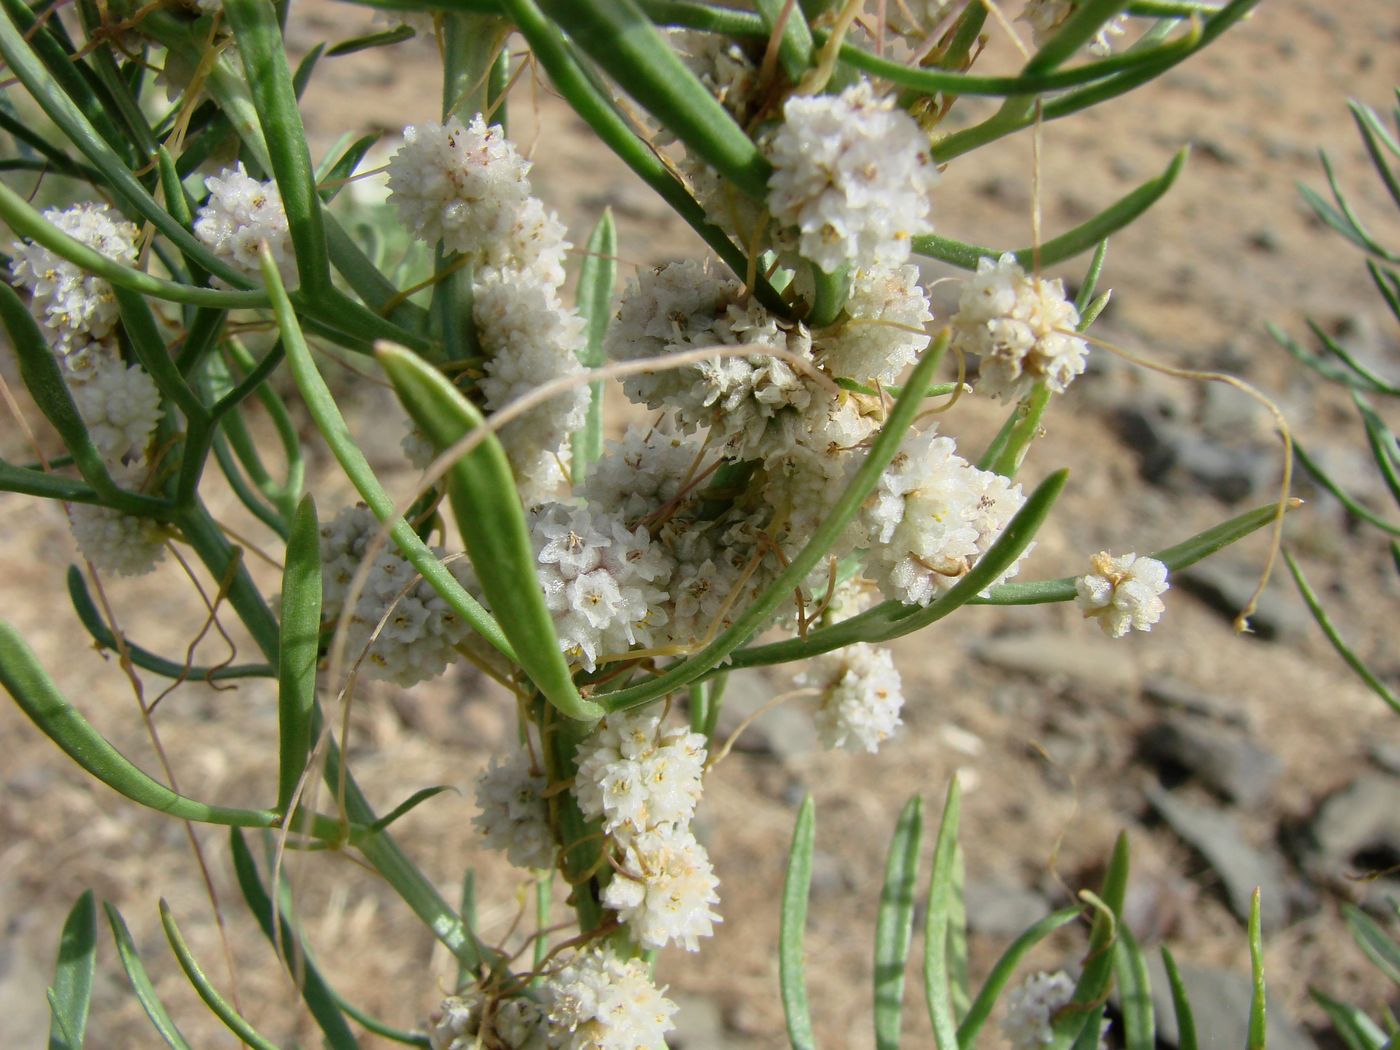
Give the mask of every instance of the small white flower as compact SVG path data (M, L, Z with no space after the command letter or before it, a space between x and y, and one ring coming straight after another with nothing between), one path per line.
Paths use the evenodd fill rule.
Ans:
M479 258L495 243L509 238L517 213L530 193L529 162L522 158L498 125L488 127L478 113L466 127L454 115L444 124L429 122L404 128L404 143L389 162L390 201L398 208L402 221L417 238L431 245L441 241L447 250Z
M558 1050L654 1050L664 1045L665 1033L675 1028L672 1019L677 1009L651 982L646 964L638 959L623 961L604 948L594 948L574 956L565 967L545 981L542 990L550 1027L550 1045Z
M17 284L31 292L30 310L59 356L66 355L110 334L120 316L115 295L107 281L79 268L36 242L20 241L11 246L10 272ZM48 209L43 217L72 238L114 260L131 266L136 261L138 229L104 204L80 203L65 209Z
M1072 1000L1076 983L1062 970L1052 974L1044 972L1034 974L1007 996L1007 1012L1000 1024L1000 1029L1011 1050L1038 1050L1054 1042L1053 1022L1057 1013ZM1101 1049L1106 1045L1104 1036L1110 1025L1106 1020L1102 1025L1098 1044Z
M474 1050L478 1043L482 1013L482 1000L480 994L473 988L461 995L454 995L443 1000L428 1019L426 1027L431 1050Z
M1074 333L1080 318L1074 305L1066 299L1063 283L1028 276L1009 252L998 260L980 259L977 273L964 284L957 313L953 319L955 348L981 356L977 390L988 395L1015 400L1025 396L1041 380L1052 391L1061 394L1075 377L1084 371L1088 344Z
M640 832L661 824L688 824L701 794L706 752L704 737L681 727L662 731L658 714L621 712L607 716L591 736L577 747L577 771L574 790L584 816L603 821L604 830L615 835Z
M818 345L821 362L835 374L863 382L892 383L930 341L922 330L933 318L928 296L919 284L919 272L916 266L907 264L889 268L863 268L857 271L845 310L847 319L834 329L819 334Z
M791 96L784 106L784 121L770 138L768 154L775 168L769 182L769 209L779 224L798 228L801 254L829 273L851 261L867 266L901 264L910 254L912 236L931 232L929 194L938 179L926 135L912 117L895 107L895 99L877 97L868 81L862 81L838 95Z
M1166 565L1154 559L1130 553L1116 557L1107 552L1100 552L1091 558L1091 572L1075 580L1076 602L1087 618L1096 618L1105 634L1117 639L1133 629L1148 631L1159 620L1166 607L1159 596L1168 589Z
M66 359L79 365L67 370L70 392L92 440L106 462L115 465L127 457L141 458L160 417L160 396L153 379L138 365L127 366L117 354L104 348L88 350Z
M529 755L523 751L516 751L511 759L503 761L497 756L476 780L476 802L480 811L473 819L473 823L482 833L487 847L504 850L511 864L524 868L548 869L554 865L554 846L549 824L547 803L542 795L548 785L546 778L531 771Z
M289 225L276 183L270 180L262 183L248 175L241 163L205 180L210 198L199 210L194 223L194 234L217 255L245 274L256 278L261 274L260 252L262 243L266 243L284 282L291 283L296 277L296 265L291 245Z
M820 739L826 747L875 753L882 742L890 737L901 723L900 712L904 702L901 680L889 650L864 643L858 643L817 658L811 670L798 676L797 685L823 690L815 721Z
M698 938L713 936L713 925L722 919L709 906L718 903L717 881L706 852L689 830L667 826L633 835L626 844L620 870L616 871L602 895L602 904L616 912L638 944L647 949L659 949L674 941L692 952L699 949Z

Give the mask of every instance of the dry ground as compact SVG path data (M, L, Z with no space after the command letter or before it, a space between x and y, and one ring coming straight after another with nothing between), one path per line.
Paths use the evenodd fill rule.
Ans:
M1246 965L1244 935L1207 867L1169 832L1147 820L1142 789L1155 775L1133 758L1136 734L1155 717L1137 685L1168 675L1229 700L1285 765L1277 791L1245 824L1263 842L1356 774L1375 740L1400 740L1395 721L1308 630L1274 642L1234 636L1225 617L1178 590L1154 632L1103 648L1069 608L974 609L895 647L909 697L905 731L876 758L791 749L732 755L707 791L701 821L722 882L724 926L698 956L665 955L659 974L678 994L712 997L727 1027L724 1046L778 1046L775 900L796 800L816 797L821 858L809 933L810 977L823 1046L870 1046L869 950L884 847L900 803L917 792L936 808L954 771L967 789L962 828L970 880L1041 888L1062 904L1064 890L1091 883L1119 830L1127 829L1136 852L1135 905L1150 939L1167 936L1178 958L1238 969ZM1306 316L1353 324L1396 362L1397 343L1353 253L1307 215L1293 184L1320 184L1314 148L1327 147L1373 222L1396 232L1343 109L1348 95L1383 106L1400 77L1400 9L1390 0L1330 4L1271 0L1223 43L1141 93L1045 129L1042 180L1046 231L1065 229L1163 168L1182 141L1195 153L1173 194L1114 242L1104 277L1116 300L1099 331L1136 351L1173 364L1233 368L1278 396L1303 437L1357 446L1350 408L1332 395L1318 395L1263 332L1266 320L1298 333ZM196 1001L164 947L155 902L165 896L211 975L232 987L184 827L135 808L83 775L9 705L0 706L0 1044L37 1046L46 1022L45 987L63 911L87 887L122 909L173 1012L198 1048L233 1045ZM506 698L464 673L416 690L367 689L356 713L351 760L368 793L384 809L427 784L458 786L400 822L399 840L449 896L469 866L479 870L484 935L502 936L517 915L520 886L473 838L469 783L494 750L511 745L514 721ZM1076 573L1087 551L1159 548L1235 511L1188 487L1150 488L1106 421L1112 407L1138 396L1164 400L1190 416L1204 396L1192 386L1113 366L1066 397L1024 469L1028 481L1069 465L1073 479L1022 578ZM292 868L309 937L333 982L353 1000L397 1025L413 1026L451 980L448 960L387 889L344 857L310 854ZM6 611L73 702L138 764L159 768L122 672L90 647L62 592L72 549L59 508L10 495L0 500L0 555ZM512 111L516 137L536 144L536 190L565 215L578 241L609 203L620 218L622 255L640 266L694 252L694 241L547 90L521 87ZM155 720L184 792L236 805L265 803L275 776L275 706L267 685L246 683L233 692L188 685L161 703ZM438 89L427 44L326 61L305 102L315 142L436 117ZM1323 503L1290 523L1310 570L1361 647L1394 674L1397 586L1375 547ZM940 232L984 245L1017 246L1030 240L1030 136L1024 135L951 165L935 202ZM1384 992L1341 930L1334 892L1268 939L1271 986L1288 1011L1315 1023L1308 983L1364 997ZM271 1037L316 1045L314 1031L284 987L273 955L243 915L220 834L197 832L230 928L239 1002ZM157 577L110 587L121 624L144 645L180 653L200 610L169 564ZM1103 674L1044 681L990 668L969 655L978 641L1010 631L1050 631ZM155 1043L104 942L91 1045L141 1048ZM384 394L370 388L348 410L377 465L395 470L398 424L384 425ZM298 5L293 46L347 33L358 14L319 0ZM945 425L973 450L995 427L995 415L969 403ZM314 476L326 516L348 498L318 445ZM1215 398L1269 457L1266 418ZM976 937L973 964L985 967L1006 938ZM1226 556L1257 568L1266 549L1258 538ZM910 1000L910 1045L928 1045L921 1008ZM1077 934L1045 954L1050 966L1080 950ZM738 686L759 693L783 688L777 677ZM993 47L986 68L1009 65L1005 47ZM165 684L145 679L148 699Z

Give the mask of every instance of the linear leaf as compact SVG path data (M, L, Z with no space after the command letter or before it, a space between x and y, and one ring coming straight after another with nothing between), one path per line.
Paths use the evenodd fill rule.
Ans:
M279 930L274 930L274 911L272 901L259 875L251 853L241 832L235 828L230 830L230 844L235 874L246 903L271 944L280 945L285 957L283 961L294 978L309 1011L324 1035L331 1050L358 1050L358 1045L338 1005L334 994L325 982L284 912L277 916Z
M1096 912L1082 971L1070 1003L1053 1019L1054 1047L1059 1048L1077 1044L1084 1035L1092 1031L1093 1040L1088 1046L1097 1046L1099 1019L1113 979L1115 946L1119 933L1120 917L1126 893L1130 856L1127 834L1119 834L1099 895L1089 897L1096 902Z
M1186 988L1174 959L1168 948L1164 945L1161 949L1161 954L1171 992L1178 1033L1178 1050L1198 1050L1195 1023Z
M781 994L789 1042L793 1050L812 1050L816 1046L812 1027L805 975L804 942L815 836L815 813L813 798L808 793L800 807L795 824L783 890L779 939L779 969Z
M951 995L947 947L950 914L956 889L954 884L960 809L960 792L958 780L954 777L949 787L934 851L924 933L924 984L931 1025L936 1045L951 1050L957 1045L957 1028Z
M297 787L305 771L313 740L311 728L315 706L320 623L322 607L322 574L319 527L314 499L308 493L297 508L287 545L282 586L282 608L278 674L279 760L277 809L287 815Z
M116 908L105 901L103 906L113 933L120 960L138 1000L157 1031L172 1050L192 1050L160 1000L140 958L125 922Z
M755 5L770 33L777 28L779 19L783 19L782 35L779 47L779 57L789 81L795 86L812 64L814 45L812 33L803 10L795 0L755 0Z
M585 322L586 340L579 352L579 360L585 368L597 368L606 363L603 342L611 315L612 292L616 281L617 263L616 259L617 245L616 229L611 209L606 209L590 235L579 272L576 296L578 311ZM585 478L590 468L603 454L603 435L604 385L596 381L589 384L590 401L584 428L572 436L573 478L576 485Z
M496 614L522 668L555 707L569 718L591 720L602 717L602 707L580 697L561 652L553 621L538 583L527 523L504 450L495 435L490 435L451 467L447 478L449 495L459 527L486 602ZM406 349L384 344L377 355L405 408L439 451L447 448L486 422L481 415L440 372Z
M67 916L61 934L53 981L49 991L52 1018L48 1045L50 1050L80 1050L83 1044L90 1004L96 959L96 908L92 890L87 890L80 896Z
M422 803L444 792L457 790L450 785L437 785L418 790L388 813L366 827L366 832L380 832Z
M1129 225L1167 193L1180 174L1189 155L1189 146L1178 151L1162 174L1142 184L1089 220L1043 243L1037 251L1033 245L1013 251L1018 263L1025 268L1038 262L1040 266L1047 267L1095 248L1112 234ZM975 270L981 258L997 259L1002 252L934 235L921 235L911 239L914 252L969 270Z
M922 799L916 795L903 807L890 843L876 927L874 966L874 1019L877 1050L897 1050L900 1043L905 970L912 939L912 927L923 825Z
M1267 1013L1260 906L1261 890L1257 888L1253 891L1248 926L1248 936L1252 976L1252 992L1248 1026L1247 1050L1265 1050L1267 1042Z
M1148 969L1144 955L1128 927L1124 924L1119 927L1119 936L1114 948L1114 959L1123 1025L1122 1033L1126 1050L1154 1050L1156 1045L1155 1022Z
M159 905L161 921L167 938L180 966L201 998L216 1016L245 1044L255 1050L278 1050L276 1045L256 1031L218 992L200 967L180 932L167 902L161 898Z

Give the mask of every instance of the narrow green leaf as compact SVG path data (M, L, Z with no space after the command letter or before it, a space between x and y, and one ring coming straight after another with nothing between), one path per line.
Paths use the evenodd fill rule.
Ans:
M144 297L126 288L114 285L113 292L117 300L123 327L138 361L154 382L163 397L172 401L191 424L207 422L209 414L207 409L179 371L170 357L152 309Z
M1285 550L1284 555L1286 563L1304 600L1313 616L1338 654L1372 691L1396 713L1400 713L1400 699L1369 667L1342 638L1291 553Z
M332 161L329 156L325 165L318 169L315 176L318 186L324 186L319 191L322 201L328 205L342 191L360 163L379 140L381 136L372 134L363 136L351 142L337 158Z
M945 937L949 995L955 1021L960 1024L967 1015L971 1006L967 919L965 896L966 875L964 852L959 843L954 850L953 870L947 907L948 915Z
M322 574L319 526L314 499L308 494L297 508L286 550L282 595L278 701L279 733L278 812L289 814L296 789L304 773L313 741L311 726L315 704L322 598Z
M1271 503L1246 512L1202 532L1180 543L1153 553L1151 557L1164 563L1170 571L1176 572L1188 567L1274 521L1278 513L1278 503ZM1074 600L1074 577L1063 577L1059 579L997 585L987 596L973 598L969 604L1004 605L1039 604Z
M745 648L734 653L727 664L728 669L783 663L816 655L859 642L883 642L911 633L938 621L972 600L1015 562L1040 527L1067 480L1068 472L1063 470L1051 475L1037 487L992 546L953 588L924 608L889 601L834 625L810 632L807 637Z
M318 42L302 59L293 75L293 87L295 96L300 99L308 86L321 57L325 52L326 46L324 42Z
M358 1050L358 1045L332 991L321 976L307 949L288 920L284 908L277 917L279 930L275 930L273 904L241 832L235 828L230 830L230 844L235 874L246 903L270 943L281 946L284 956L283 961L294 978L305 1004L324 1036L329 1050Z
M834 273L827 273L813 263L811 269L813 281L812 306L806 320L810 328L819 329L835 323L845 306L850 294L852 285L852 272L850 266L840 266Z
M1119 928L1119 936L1114 948L1114 960L1122 1019L1122 1035L1126 1050L1154 1050L1156 1044L1155 1021L1148 969L1145 957L1130 930L1124 923Z
M1400 986L1400 945L1373 919L1354 905L1342 904L1342 915L1355 941L1383 974L1393 982Z
M755 0L755 5L770 33L776 29L781 18L783 23L781 42L779 46L779 58L789 81L796 86L801 80L803 75L812 64L814 45L812 34L802 7L794 0Z
M1165 195L1179 176L1189 155L1189 147L1184 147L1178 151L1162 174L1142 184L1087 221L1043 243L1037 252L1033 245L1019 249L1013 253L1020 266L1027 267L1037 264L1047 267L1095 248L1112 234L1129 225ZM981 258L999 258L1001 252L933 235L923 235L912 238L913 250L917 253L941 260L967 270L975 270Z
M436 785L416 791L407 799L385 815L366 827L365 833L376 833L387 828L399 819L422 803L444 792L457 790L452 785Z
M578 311L585 323L586 340L579 353L579 359L585 368L597 368L606 363L603 342L611 315L611 305L617 267L617 236L611 208L605 210L589 237L579 273L576 295ZM603 452L603 426L604 386L602 382L592 382L590 386L590 402L584 429L572 435L573 473L575 485L582 481Z
M255 1050L278 1050L275 1044L256 1031L219 993L197 962L180 932L167 902L162 898L159 902L160 917L168 941L181 967L201 998L214 1014L245 1044Z
M524 513L503 447L493 434L451 467L448 477L448 492L462 536L487 603L496 614L523 670L556 708L568 718L590 720L602 717L603 707L580 698L558 644L554 624L536 580L535 561ZM385 343L377 356L406 409L439 450L445 449L485 423L481 415L441 373L409 351Z
M1332 998L1314 988L1310 990L1311 997L1324 1011L1333 1025L1336 1033L1343 1041L1349 1050L1384 1050L1392 1046L1385 1031L1372 1020L1359 1008Z
M765 200L772 167L745 132L683 62L633 0L542 0L541 6L602 69L694 153L755 200Z
M308 146L275 7L269 0L227 0L221 9L237 41L237 47L291 232L302 292L313 298L330 285L330 263L325 229Z
M207 805L177 793L154 780L123 756L63 698L26 644L8 623L0 621L0 680L27 716L52 740L91 775L142 806L182 819L214 824L259 827L274 827L279 819L275 811L251 810Z
M213 682L244 678L275 678L275 672L269 664L244 664L209 667L197 665L188 665L161 657L127 639L122 639L126 652L136 666L173 680ZM91 597L82 573L76 566L70 566L66 576L69 596L79 620L99 646L114 653L122 651L116 639L105 623Z
M347 39L332 46L325 52L328 57L335 57L392 45L411 39L415 36L414 30L405 24L396 27Z
M1099 1021L1114 975L1115 944L1120 934L1120 917L1126 893L1130 861L1129 843L1126 834L1119 834L1099 895L1088 895L1097 905L1081 975L1069 1005L1058 1014L1053 1023L1055 1038L1053 1045L1056 1049L1077 1044L1083 1034L1092 1031L1093 1039L1088 1046L1097 1046Z
M1198 1045L1194 1017L1185 985L1174 959L1168 948L1164 945L1160 951L1170 987L1178 1032L1178 1050L1198 1050Z
M1374 166L1396 205L1400 208L1400 181L1382 152L1382 148L1400 158L1400 144L1393 138L1372 109L1358 102L1350 101L1349 106Z
M923 825L922 799L916 795L903 808L890 844L876 927L874 966L874 1017L876 1050L897 1050L901 1040L901 1023L906 964L912 939L912 927Z
M1347 384L1353 387L1364 386L1393 397L1400 397L1400 386L1390 382L1367 367L1348 350L1325 332L1316 322L1308 321L1308 326L1329 353L1343 363L1361 382Z
M951 1050L958 1045L957 1025L953 1010L947 949L950 912L955 891L954 880L960 812L960 787L955 776L950 784L934 850L924 932L924 987L935 1045Z
M49 991L51 1022L48 1045L50 1050L80 1050L83 1044L90 1004L96 959L96 908L92 890L87 890L80 896L68 915L62 930L53 981Z
M1088 306L1093 300L1106 258L1108 239L1103 239L1097 246L1076 299L1076 308L1081 316L1081 322ZM1088 326L1081 323L1081 332Z
M470 868L464 873L460 906L458 910L463 925L473 938L477 925L477 895L475 870ZM453 990L460 990L468 984L473 976L466 960L458 958L457 975Z
M1024 932L1007 948L992 969L958 1029L956 1045L963 1050L969 1050L977 1045L977 1040L1000 995L1012 978L1019 963L1034 947L1057 930L1079 918L1083 912L1081 907L1068 907L1055 912L1036 923Z
M1014 478L1022 463L1031 443L1041 433L1041 422L1052 398L1052 392L1044 382L1039 382L1030 395L1018 404L1013 414L1014 421L1006 432L1005 440L985 469L1008 478Z
M1262 891L1257 887L1253 892L1248 927L1248 935L1251 963L1253 989L1249 1014L1247 1045L1248 1050L1265 1050L1267 1042L1267 1016L1260 904Z
M282 287L279 274L269 258L264 258L264 269L292 375L315 423L340 465L365 502L382 522L394 513L394 502L386 493L349 430L333 396L319 372L303 336L295 312ZM401 519L395 522L390 532L394 543L419 573L470 627L511 660L516 657L499 625L463 587L407 523Z
M120 960L138 1000L157 1031L171 1050L192 1050L160 1000L140 958L125 922L116 908L107 901L103 906L113 933Z
M1394 434L1390 431L1381 417L1360 395L1353 391L1352 397L1362 417L1370 447L1382 477L1395 501L1400 505L1400 450Z
M815 836L815 816L813 799L808 793L799 809L793 833L785 879L780 917L779 962L780 986L789 1043L793 1050L813 1050L816 1044L812 1029L805 974L804 942Z

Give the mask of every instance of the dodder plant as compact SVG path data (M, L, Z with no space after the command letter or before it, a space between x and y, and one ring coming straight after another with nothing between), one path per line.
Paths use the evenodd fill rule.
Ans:
M1014 480L1049 403L1083 370L1106 240L1168 189L1183 160L1079 227L1013 253L956 242L932 232L938 167L984 144L1123 94L1185 60L1247 14L1254 0L1032 0L1023 13L1037 47L1014 77L971 72L986 36L1014 27L988 2L756 0L753 10L656 0L458 0L404 6L392 29L316 50L293 72L282 48L283 7L259 0L157 6L78 0L71 11L4 0L0 51L27 100L0 110L16 170L45 172L84 202L40 213L12 188L0 185L0 213L16 236L0 310L29 392L68 447L63 459L0 466L0 485L66 504L79 548L96 575L149 572L170 543L190 549L261 650L262 662L199 669L135 645L106 620L76 568L71 597L92 636L138 670L179 681L264 676L278 681L279 775L266 809L229 808L177 794L120 755L59 692L13 629L0 630L0 677L27 715L87 771L138 803L188 821L228 826L244 899L284 955L329 1046L354 1046L356 1025L415 1046L658 1047L675 1009L650 979L651 952L675 944L695 950L717 920L717 877L689 826L716 749L715 728L728 671L817 657L800 682L827 745L872 751L899 725L900 679L882 643L936 623L965 604L1075 601L1112 636L1156 621L1167 574L1276 519L1282 506L1253 511L1150 557L1094 555L1083 577L1008 584L1066 479L1048 472L1028 494ZM464 657L519 697L521 749L480 778L477 826L516 865L567 879L577 931L542 928L526 963L485 943L394 842L389 826L432 788L379 817L325 726L321 697L347 703L360 673L411 687ZM243 829L266 829L282 847L351 850L377 871L462 965L462 984L421 1034L389 1028L338 997L301 952L277 879L261 876ZM504 133L512 31L578 114L715 252L640 274L613 305L615 234L606 216L589 238L573 308L562 301L567 231L529 188L528 166ZM413 32L434 33L444 61L442 122L408 127L387 172L401 226L433 253L427 280L396 282L333 204L374 143L365 137L312 162L296 99L325 55L393 44ZM1141 990L1142 966L1118 923L1127 852L1120 849L1095 914L1082 978L1040 978L1019 992L1009 1030L1017 1039L1094 1046L1109 984ZM954 791L935 856L925 985L940 1045L972 1043L1025 948L1078 913L1059 912L1027 933L974 1000L961 964ZM413 419L404 450L428 475L413 499L397 506L352 440L312 347L374 357ZM916 802L896 834L877 947L877 1042L896 1045L919 840ZM209 465L286 545L279 606L260 591L204 502ZM269 381L284 363L310 416L364 503L323 517L302 490L303 459L289 410ZM95 945L91 897L74 909L52 995L55 1044L82 1042ZM785 901L783 992L794 1046L811 1045L799 964L813 813L801 815ZM980 362L974 396L1002 397L1011 409L998 437L973 463L930 419L960 397L969 353ZM167 909L161 914L174 952L210 1008L248 1045L270 1046L203 975ZM968 269L955 316L934 320L915 254ZM154 993L119 915L108 909L123 965L164 1040L186 1044ZM615 378L656 419L605 446L601 384ZM1040 268L1094 251L1077 302ZM1003 99L992 116L947 134L948 114L975 96ZM259 448L244 417L254 401L270 413L282 444ZM466 556L434 546L447 502ZM1135 995L1127 1036L1151 1046L1151 1017ZM323 773L335 811L317 809L314 779ZM952 381L938 375L948 350L959 364ZM683 696L689 725L668 717Z

